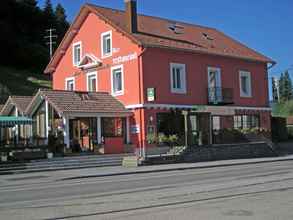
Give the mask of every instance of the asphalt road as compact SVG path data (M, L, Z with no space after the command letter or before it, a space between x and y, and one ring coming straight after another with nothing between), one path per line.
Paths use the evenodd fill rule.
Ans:
M278 162L222 167L155 173L126 175L122 176L63 179L61 175L56 179L49 179L53 172L21 175L0 176L0 220L7 220L13 219L17 220L26 219L30 220L39 219L45 220L62 219L134 219L214 219L293 219L293 161Z

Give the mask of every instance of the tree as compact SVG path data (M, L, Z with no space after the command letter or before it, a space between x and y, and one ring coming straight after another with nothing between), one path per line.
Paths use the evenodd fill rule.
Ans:
M282 73L279 82L279 87L280 97L281 101L285 102L293 99L293 90L292 81L291 79L288 71L284 72L286 73Z
M58 3L55 9L56 25L57 42L57 46L60 43L69 27L69 23L68 22L66 19L66 14L65 10L61 4L59 3Z
M55 15L51 1L52 0L46 0L45 5L43 11L44 19L45 29L51 28L55 28L56 26L56 19Z
M46 0L44 7L41 10L38 6L38 0L5 0L1 2L0 13L1 17L0 22L0 28L1 32L0 37L0 42L4 42L1 49L6 52L0 61L0 65L7 66L12 66L16 68L37 71L42 71L48 63L49 57L48 48L46 44L46 39L43 37L47 34L46 29L51 28L57 29L54 34L58 35L59 41L56 42L60 42L69 26L68 22L66 20L66 16L64 8L60 5L54 9L50 0Z

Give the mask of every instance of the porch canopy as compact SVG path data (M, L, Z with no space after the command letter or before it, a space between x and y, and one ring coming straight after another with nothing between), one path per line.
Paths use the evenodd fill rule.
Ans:
M32 124L32 119L25 117L6 116L0 116L0 127L4 128L5 127L14 127L16 125L28 125Z

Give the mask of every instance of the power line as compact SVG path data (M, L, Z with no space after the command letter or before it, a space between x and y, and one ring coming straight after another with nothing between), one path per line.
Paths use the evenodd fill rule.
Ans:
M52 40L55 40L57 37L57 35L53 35L53 32L57 30L56 29L50 28L51 29L46 29L46 32L49 34L44 37L44 38L49 40L50 41L46 42L47 46L48 44L49 46L50 59L52 59L53 53L53 45L57 44L55 43L57 42Z

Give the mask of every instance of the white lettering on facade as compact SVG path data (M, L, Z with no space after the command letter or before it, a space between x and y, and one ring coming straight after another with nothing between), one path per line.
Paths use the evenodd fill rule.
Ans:
M125 56L120 56L116 58L113 58L113 64L117 64L126 62L137 59L137 54L136 52Z

